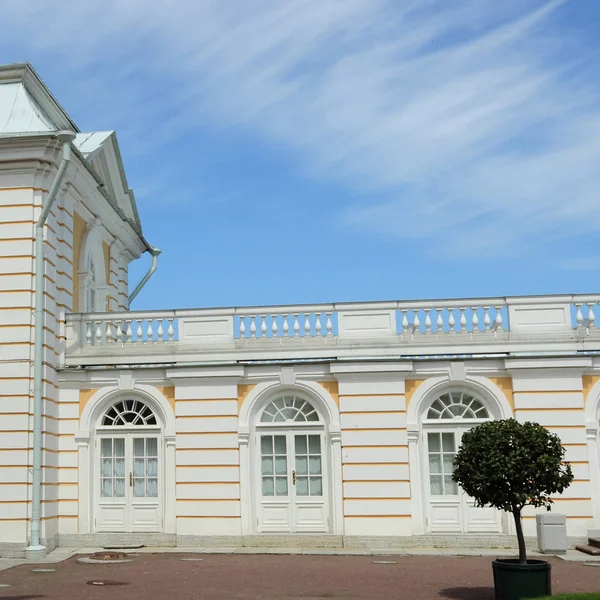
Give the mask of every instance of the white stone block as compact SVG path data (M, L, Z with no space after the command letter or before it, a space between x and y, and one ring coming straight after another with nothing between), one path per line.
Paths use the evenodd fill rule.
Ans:
M221 433L217 434L201 433L189 435L177 435L176 440L177 449L218 449L222 448L231 449L237 449L238 445L238 438L236 433Z
M234 482L239 483L240 479L239 467L236 465L228 466L204 467L178 467L176 473L176 479L178 483L193 482Z
M186 485L178 484L176 488L177 499L213 499L217 500L224 499L240 499L240 486L236 483L213 483L209 483Z
M391 309L382 309L367 308L360 310L338 310L338 338L342 339L351 338L371 338L388 337L396 335L396 325L395 310Z
M410 499L410 484L407 482L346 482L343 487L344 493L344 498L348 499L369 498L397 498Z
M340 399L340 412L354 412L377 411L383 412L392 411L405 411L406 407L405 399L405 395L397 395L393 396L342 396Z
M364 518L355 517L344 519L344 533L348 536L408 536L412 535L412 524L410 518L398 517Z
M518 393L514 395L515 409L540 409L579 408L583 409L584 405L583 392L560 392L558 393Z
M405 430L382 430L362 431L342 430L342 446L398 446L407 444L407 434Z
M406 428L406 424L407 420L406 413L394 412L396 413L349 413L343 414L340 416L342 429L383 429Z
M186 502L178 501L176 507L176 516L197 516L216 517L220 516L229 517L236 517L240 516L240 501L212 501L195 502L194 501Z
M217 450L206 449L193 451L185 450L177 450L176 457L177 466L193 466L216 465L232 465L239 466L239 451L236 449L227 449Z
M559 425L566 426L581 426L585 424L585 414L583 410L554 410L550 411L544 410L518 410L516 413L516 419L521 422L531 421L546 426L555 426Z
M374 499L370 500L362 499L360 500L344 500L344 516L357 515L363 516L374 515L411 515L411 500L405 500Z
M367 465L343 465L343 475L344 481L352 482L393 480L404 481L409 481L409 469L408 465L399 465L393 464L387 465L383 464Z
M200 417L181 417L176 419L176 429L177 433L184 432L237 432L238 428L238 421L237 416L213 417L202 416Z
M214 401L210 400L194 401L180 401L176 402L176 408L175 412L177 417L190 416L221 416L225 415L237 417L238 411L238 405L237 400L224 399Z
M177 534L183 536L241 536L241 518L216 518L177 518Z
M408 448L396 447L392 448L386 447L377 448L358 447L354 448L342 448L343 463L408 463Z

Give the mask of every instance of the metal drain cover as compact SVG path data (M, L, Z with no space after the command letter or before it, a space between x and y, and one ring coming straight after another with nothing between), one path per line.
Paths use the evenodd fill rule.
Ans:
M0 584L0 588L6 588L11 587L10 584Z
M100 551L102 552L97 552L90 555L90 558L97 560L120 560L125 559L129 556L124 552L110 551Z
M32 572L37 573L48 573L55 572L55 569L36 568L32 569Z
M180 559L183 561L202 561L205 559L201 558L185 557Z
M92 580L87 582L88 585L101 586L121 586L128 585L129 582L123 582L111 580Z
M375 564L382 564L384 565L397 564L397 561L372 561L374 565Z

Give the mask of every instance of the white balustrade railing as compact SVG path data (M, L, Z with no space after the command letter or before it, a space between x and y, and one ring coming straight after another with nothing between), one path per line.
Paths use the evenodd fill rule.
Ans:
M239 310L235 320L234 330L236 338L264 339L269 338L308 338L331 337L337 335L337 313L331 309L304 309L295 310L288 311L247 311Z
M441 301L414 303L399 303L397 320L398 332L401 336L426 334L485 333L497 333L508 329L508 320L506 299L489 299L483 302L479 300Z
M583 330L588 336L592 329L596 328L596 312L600 312L599 303L597 299L595 298L587 300L587 298L583 297L578 301L573 302L571 312L574 323L574 327L579 330Z
M104 313L100 314L87 314L81 315L80 326L80 335L85 346L93 346L121 344L171 343L178 340L177 321L173 313L160 314L149 313L145 314L131 313Z
M164 345L177 343L205 347L216 344L234 344L252 347L256 344L280 343L325 344L331 343L342 344L347 340L386 338L387 343L395 338L399 344L451 342L451 340L504 340L521 337L547 339L556 335L574 336L579 339L589 336L597 329L597 316L600 312L600 295L517 297L499 298L327 304L317 305L161 311L75 314L66 316L68 353L77 348L105 346Z

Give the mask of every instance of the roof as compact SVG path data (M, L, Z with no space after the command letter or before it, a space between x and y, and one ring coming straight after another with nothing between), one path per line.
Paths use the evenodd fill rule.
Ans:
M141 225L133 192L129 189L115 132L105 131L82 133L53 95L29 62L9 65L0 65L0 137L17 137L30 134L50 134L63 130L69 130L77 133L73 144L83 161L96 178L103 183L103 192L108 201L117 211L123 219L130 222L143 239Z
M36 72L29 63L16 64L0 66L0 134L13 134L66 130L79 131L78 127L64 110Z

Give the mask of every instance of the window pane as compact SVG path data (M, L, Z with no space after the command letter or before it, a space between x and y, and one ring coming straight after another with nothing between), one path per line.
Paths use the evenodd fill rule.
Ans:
M145 479L143 478L134 478L133 492L135 497L144 497L145 495Z
M309 490L308 477L298 477L296 481L296 494L299 496L309 496Z
M444 452L455 452L455 440L454 433L442 433L442 444Z
M310 456L309 459L309 470L310 474L319 475L321 474L321 457L319 456Z
M124 457L125 455L125 442L124 438L118 438L114 439L114 455L117 457Z
M102 460L102 467L101 472L102 476L107 477L111 477L112 475L112 464L113 462L111 458L105 458L103 459Z
M429 466L430 474L441 474L441 456L438 454L429 454Z
M146 464L147 472L147 476L152 477L153 477L157 476L158 472L157 465L158 467L158 459L156 458L151 458L147 459L147 466Z
M277 456L275 460L275 473L278 475L283 475L287 474L287 457L285 456Z
M457 484L453 482L450 475L449 475L444 476L445 495L457 495L458 491Z
M102 439L101 442L101 456L105 457L109 457L112 456L112 439Z
M125 497L125 479L123 478L118 478L114 480L114 497Z
M134 476L139 477L144 477L145 473L145 462L143 458L136 458L134 461L134 468L133 472Z
M308 460L306 456L297 456L296 459L296 469L295 469L298 475L304 475L308 474Z
M103 479L102 482L102 496L105 497L112 497L112 480L110 479Z
M450 474L453 472L454 466L453 464L454 460L454 455L444 455L443 460L443 469L445 474Z
M295 448L296 454L307 454L307 436L303 435L295 435Z
M264 454L271 454L273 450L273 445L272 436L262 436L261 439L261 453Z
M310 477L310 496L322 496L322 481L321 477Z
M288 488L287 477L276 477L275 482L275 490L277 496L288 496Z
M286 454L286 440L285 436L274 436L274 446L275 454Z
M272 475L273 473L273 458L269 456L265 456L267 457L262 457L261 464L261 471L263 475Z
M147 438L146 443L146 452L147 456L155 457L158 455L157 448L157 439L155 438Z
M145 455L144 448L144 439L142 438L136 438L133 440L134 450L134 456L143 456Z
M442 476L438 475L430 475L430 491L432 495L442 495L443 491Z
M154 478L149 478L147 481L147 496L150 497L158 497L158 479Z
M263 477L262 480L262 495L265 496L273 496L274 494L274 483L272 478L268 477Z
M428 433L428 446L430 452L438 452L441 450L440 443L440 434L436 433Z
M125 459L123 458L117 458L114 462L115 477L124 477L125 475Z
M286 408L281 411L281 413L286 420L293 420L297 412L298 411L294 408Z
M312 435L310 436L309 437L309 452L312 454L320 454L321 452L321 440L320 436L316 435Z
M307 421L314 422L320 421L318 413L315 411L314 411L307 416Z

